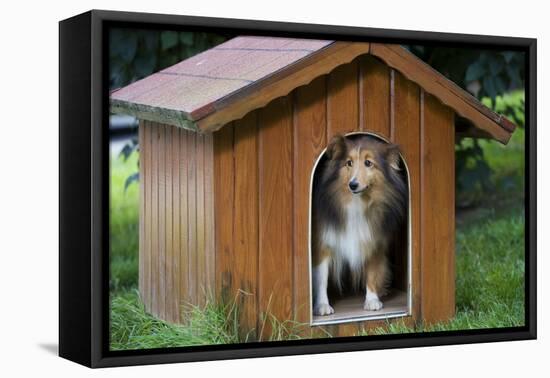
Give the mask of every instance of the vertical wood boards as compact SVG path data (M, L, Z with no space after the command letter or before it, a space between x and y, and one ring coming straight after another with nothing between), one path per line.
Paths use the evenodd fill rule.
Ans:
M415 84L396 72L394 78L395 93L394 104L394 119L395 125L394 142L400 146L403 157L407 164L410 184L409 192L411 208L409 208L411 225L411 236L410 241L412 250L411 267L412 275L413 317L420 315L420 267L420 230L421 226L420 221L420 132L421 116L420 111L421 107L420 88ZM403 250L402 255L404 259L402 269L407 269L406 259L408 251ZM406 276L406 271L400 273ZM402 248L408 248L405 244ZM406 234L403 239L407 239Z
M145 216L144 218L145 210L145 188L144 177L146 176L145 171L145 166L144 157L142 153L145 142L145 137L144 135L145 131L143 125L143 121L141 121L138 130L138 145L140 146L139 153L139 175L141 179L139 182L139 230L138 241L139 245L138 258L138 289L140 293L145 293L145 255L146 251L144 243L145 229Z
M189 262L189 255L193 252L189 250L189 223L194 220L189 218L188 207L189 200L188 191L188 171L187 166L190 152L188 147L187 136L188 132L185 130L178 129L179 139L174 139L174 143L179 145L180 150L178 167L179 177L179 201L180 205L179 214L180 223L179 266L179 287L178 310L181 322L182 318L182 311L189 299L189 276L193 274Z
M297 89L294 96L293 129L293 141L294 207L294 214L293 218L294 226L294 280L293 291L295 320L301 323L308 323L310 319L310 295L309 228L310 188L311 173L317 159L327 144L326 137L326 82L325 77L320 77L309 85Z
M188 301L193 304L197 304L198 280L198 264L197 229L198 225L197 220L197 148L196 143L197 137L196 133L191 132L187 132L187 161L186 165L187 169L187 190L188 200L187 204L188 220L188 262L189 266L188 271Z
M215 178L214 185L214 208L216 248L216 296L226 303L233 299L237 286L237 282L234 285L231 268L233 267L234 203L234 192L235 182L233 148L234 143L233 134L234 127L232 123L213 134L214 144L214 174Z
M157 289L158 297L158 305L157 310L160 318L166 319L166 308L165 304L166 292L166 243L167 239L166 234L166 168L166 141L165 134L168 126L160 124L158 127L158 155L159 159L158 164L158 181L157 183L158 189L158 271L157 279L158 285Z
M205 231L205 185L204 181L205 171L205 166L204 135L200 134L196 134L196 176L196 217L197 221L196 228L196 246L197 254L196 269L197 279L195 291L195 303L202 307L205 303L206 297L206 257L205 248L206 244Z
M165 146L164 150L165 162L165 206L163 206L165 214L165 302L165 318L169 321L174 322L176 317L176 309L173 298L175 297L173 270L174 255L173 248L173 204L172 200L173 174L172 169L173 163L172 154L173 148L171 127L165 125L164 130L164 142Z
M170 314L174 322L180 322L180 308L181 288L180 277L184 270L181 261L181 241L182 237L181 204L180 200L181 196L180 158L182 151L181 152L180 130L176 128L171 128L171 158L172 178L171 180L172 186L172 263L169 267L171 270L171 287L172 291L171 297L167 297L167 303L170 302L171 313Z
M247 336L252 340L256 338L258 306L258 261L259 257L258 208L258 148L257 113L253 112L235 123L234 134L234 216L233 221L234 225L232 271L234 281L240 290L237 294L239 307L241 314L241 329L251 331Z
M215 273L216 269L215 264L215 232L214 209L214 183L215 179L214 172L214 161L213 134L205 134L204 141L205 145L204 149L205 157L204 188L205 192L205 249L206 287L208 290L207 294L210 300L215 300Z
M271 322L272 316L280 320L291 319L292 313L293 232L292 223L293 200L292 175L292 130L291 103L288 96L274 100L265 108L260 110L259 131L259 261L261 272L258 278L260 324L259 327L259 339L271 334Z
M424 320L430 323L448 319L454 315L455 305L455 284L454 241L455 226L454 221L454 136L454 115L450 108L443 105L431 95L423 94L423 118L421 136L421 219L422 230L420 239L422 254L421 258L422 316Z
M349 64L341 66L337 68L327 76L327 143L335 134L343 134L359 130L358 122L359 118L358 83L358 63L355 61Z
M334 135L358 131L375 133L399 145L409 170L411 205L413 316L431 322L449 318L454 312L454 186L454 143L453 113L406 78L372 57L362 57L280 98L211 134L202 134L144 121L140 123L140 146L144 147L140 157L140 266L139 288L147 310L157 316L170 321L185 321L179 311L182 304L204 305L207 298L222 298L226 304L237 300L241 317L241 328L250 340L269 339L271 332L271 315L280 321L291 320L308 325L310 318L309 216L311 174L317 158ZM387 324L383 321L367 321L325 327L333 336L347 336ZM407 245L400 245L393 258L395 271L401 285L407 285Z
M140 128L141 155L140 166L140 188L143 192L140 196L141 201L140 246L140 272L144 276L140 280L140 291L146 310L159 318L172 322L182 321L181 307L186 303L203 304L214 285L214 221L213 188L207 189L206 181L211 182L213 171L213 137L197 137L195 133L152 122L142 122Z
M372 132L388 139L391 139L390 112L390 95L391 91L390 84L390 71L389 67L378 60L370 56L364 56L359 61L359 67L360 107L361 111L360 124L360 131Z
M148 123L151 128L151 149L152 154L151 161L152 161L151 176L152 195L151 202L151 252L151 303L150 310L153 315L160 316L160 302L159 298L160 294L159 271L159 262L160 258L159 253L159 183L159 148L160 150L159 141L160 127L152 123Z

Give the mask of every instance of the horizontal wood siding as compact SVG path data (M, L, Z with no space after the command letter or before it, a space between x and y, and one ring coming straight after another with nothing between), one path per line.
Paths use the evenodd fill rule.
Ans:
M162 319L172 322L182 321L181 309L186 303L203 304L213 287L206 277L214 277L213 264L207 260L207 256L213 256L215 243L206 241L214 238L213 217L213 192L206 189L209 172L213 172L213 155L207 152L213 149L206 144L212 142L212 138L197 138L196 134L169 126L141 121L140 126L141 143L140 186L144 192L140 194L141 232L139 250L141 282L139 288L141 297L148 312ZM201 167L199 172L197 160ZM201 155L197 156L197 150Z

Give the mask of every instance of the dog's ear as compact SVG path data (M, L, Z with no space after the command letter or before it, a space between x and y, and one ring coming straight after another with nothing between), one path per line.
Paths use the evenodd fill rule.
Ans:
M326 153L328 159L333 160L338 160L343 158L346 154L347 148L345 140L342 135L335 135L330 142L327 148Z
M393 144L389 144L386 148L385 155L386 160L391 168L398 171L401 169L399 164L400 160L400 149L398 145Z

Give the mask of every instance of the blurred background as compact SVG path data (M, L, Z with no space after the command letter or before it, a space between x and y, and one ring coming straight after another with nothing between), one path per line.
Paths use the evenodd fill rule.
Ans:
M456 141L456 191L457 315L451 323L431 327L444 330L518 326L524 324L524 207L525 151L525 57L523 52L434 46L407 45L409 50L432 67L469 92L488 107L505 116L518 126L508 145L504 146L494 141L466 138ZM189 327L168 325L149 317L142 309L137 293L138 219L138 164L137 123L134 118L120 115L110 115L110 163L111 171L110 234L111 338L111 347L115 349L162 347L221 342L237 342L238 335L228 333L224 316L207 317L206 312L196 315L204 321L205 335L212 331L212 326L219 323L219 333L227 334L227 338L217 339L202 337L200 330L190 334ZM221 43L234 36L212 33L126 29L111 29L109 43L110 89L119 88ZM376 332L411 332L405 327L397 326Z

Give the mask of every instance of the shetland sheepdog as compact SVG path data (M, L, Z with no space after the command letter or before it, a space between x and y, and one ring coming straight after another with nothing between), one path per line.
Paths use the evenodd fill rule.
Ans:
M379 310L384 306L379 297L385 295L391 278L388 256L388 250L405 218L408 193L398 146L386 143L373 136L362 134L344 136L335 136L328 145L325 155L319 163L319 167L314 179L312 217L313 309L314 315L329 315L335 313L329 302L327 291L330 279L341 292L344 281L356 290L366 289L364 310Z

